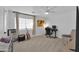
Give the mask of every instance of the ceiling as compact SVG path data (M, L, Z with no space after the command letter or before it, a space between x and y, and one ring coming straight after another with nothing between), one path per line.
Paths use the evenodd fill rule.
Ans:
M47 7L48 7L50 11L54 11L55 12L50 13L52 12L49 13L52 14L60 14L66 12L74 11L75 7L75 6L2 6L3 8L8 9L15 11L16 11L28 14L37 15L46 15L44 14L47 9Z

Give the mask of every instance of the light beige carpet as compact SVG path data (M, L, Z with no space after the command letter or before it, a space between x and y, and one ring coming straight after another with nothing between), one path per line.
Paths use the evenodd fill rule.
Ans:
M27 40L20 42L15 42L14 45L14 52L63 52L64 50L64 46L63 39L56 38L56 39L51 38L47 38L44 36L36 36L38 37L34 37L29 40Z

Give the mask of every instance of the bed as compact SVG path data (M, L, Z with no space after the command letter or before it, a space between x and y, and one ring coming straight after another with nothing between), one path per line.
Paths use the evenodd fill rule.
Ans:
M0 52L12 52L13 51L13 47L12 38L9 36L0 36Z

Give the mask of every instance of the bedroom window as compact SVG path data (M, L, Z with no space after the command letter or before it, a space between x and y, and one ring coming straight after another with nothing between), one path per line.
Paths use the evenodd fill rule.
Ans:
M28 29L32 29L33 27L33 19L20 18L19 19L19 28L20 30L28 28Z

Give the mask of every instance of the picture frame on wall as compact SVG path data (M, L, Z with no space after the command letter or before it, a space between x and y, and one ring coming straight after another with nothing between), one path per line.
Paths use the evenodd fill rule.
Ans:
M41 19L37 20L37 27L44 27L45 21Z

